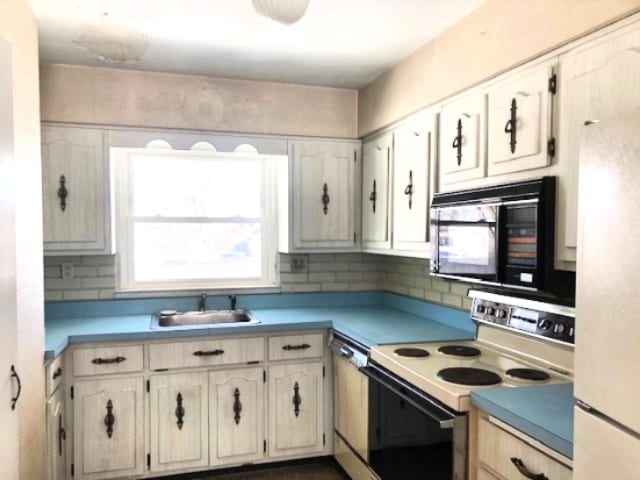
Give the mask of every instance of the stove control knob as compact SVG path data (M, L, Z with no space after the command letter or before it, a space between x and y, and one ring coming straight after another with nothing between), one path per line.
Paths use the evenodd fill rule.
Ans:
M481 314L485 312L485 306L481 304L478 304L476 308L476 312Z
M495 309L492 307L487 307L486 310L486 314L492 316L490 315L494 315Z
M538 323L538 328L544 330L548 330L551 326L552 324L550 320L545 319L541 319Z
M564 333L566 329L566 325L562 323L556 323L554 327L554 333L559 334L560 334Z
M507 313L506 310L502 309L498 309L496 312L496 317L499 318L505 318Z

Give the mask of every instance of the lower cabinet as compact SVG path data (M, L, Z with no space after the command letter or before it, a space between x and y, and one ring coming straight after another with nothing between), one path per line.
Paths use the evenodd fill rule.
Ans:
M271 366L268 373L269 403L269 435L268 448L270 457L288 456L320 452L324 449L323 382L323 362L318 362L293 365L285 365Z
M150 467L151 471L162 471L189 468L206 467L209 463L209 450L207 426L208 418L208 379L207 372L154 375L149 378L150 407L150 444L151 448Z
M143 377L139 377L77 381L74 386L74 479L96 479L132 476L144 473L144 398Z
M55 392L49 399L47 403L47 427L48 449L49 476L49 480L62 480L66 479L66 434L64 388L58 388Z
M233 370L209 372L209 450L210 464L214 466L228 464L237 464L255 461L264 457L264 441L265 417L263 368L246 368Z

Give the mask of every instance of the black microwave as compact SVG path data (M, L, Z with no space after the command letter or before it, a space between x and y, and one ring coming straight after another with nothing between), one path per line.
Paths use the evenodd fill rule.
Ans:
M435 194L431 205L430 222L432 252L430 267L431 274L442 277L497 286L566 295L571 288L562 272L553 269L556 183L555 177L549 176L513 183L452 192Z

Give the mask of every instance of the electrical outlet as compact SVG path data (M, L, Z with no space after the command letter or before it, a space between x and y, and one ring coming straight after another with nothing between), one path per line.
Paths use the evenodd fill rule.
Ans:
M296 273L301 273L307 271L307 255L299 255L297 256L292 256L290 260L291 262L291 272Z
M74 267L73 263L62 263L61 266L61 273L62 279L73 279L74 277Z

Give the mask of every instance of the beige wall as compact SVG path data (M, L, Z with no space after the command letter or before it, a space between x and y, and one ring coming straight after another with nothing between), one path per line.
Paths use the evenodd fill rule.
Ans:
M17 408L19 435L19 479L46 479L44 460L45 406L43 366L44 340L43 309L42 224L40 150L37 25L26 0L0 0L0 35L11 43L13 54L13 107L14 155L16 182L15 232L16 240L17 358L17 367L22 379L22 394Z
M640 0L488 0L481 7L359 91L358 134L363 136L442 99L525 62L607 24L640 10Z
M219 78L64 65L41 65L41 112L43 121L51 121L147 127L159 127L270 134L304 135L346 138L355 138L357 134L357 91L355 90L224 79Z

